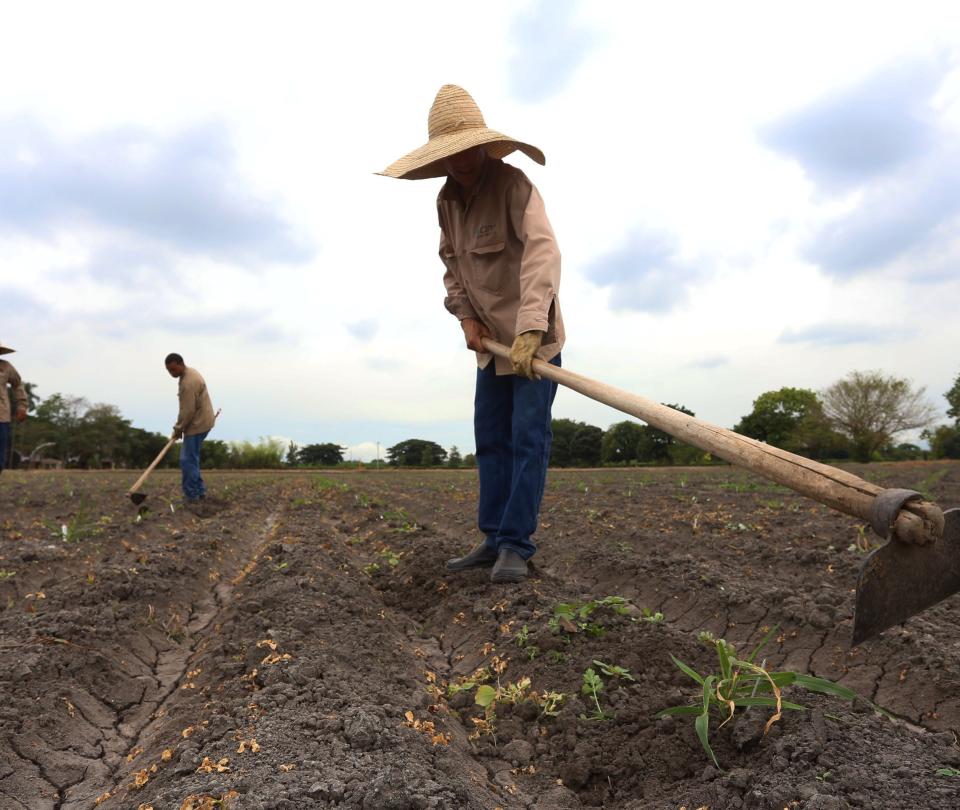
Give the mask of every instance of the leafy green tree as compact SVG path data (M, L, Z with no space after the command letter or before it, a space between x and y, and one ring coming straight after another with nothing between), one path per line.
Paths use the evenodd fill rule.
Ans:
M855 371L825 390L822 395L825 413L835 429L851 440L854 458L859 461L868 461L883 448L893 443L894 437L907 430L929 427L935 418L936 410L924 397L924 387L914 390L908 379L885 376L879 371L860 372Z
M463 462L462 466L472 468L476 467L476 459L474 454L466 454L463 458Z
M299 461L298 456L298 451L299 449L295 442L291 441L288 446L286 456L284 462L286 466L294 467L298 465Z
M895 461L919 460L925 458L927 454L922 448L915 444L911 443L900 443L895 446L887 448L882 452L885 459Z
M446 450L434 442L420 439L408 439L386 449L387 463L393 466L434 466L441 465L445 462L447 455Z
M447 460L447 466L451 468L457 468L461 467L463 463L463 459L456 445L450 447Z
M554 419L551 424L553 435L551 447L550 465L558 467L585 466L595 466L600 463L603 432L600 428L570 419Z
M573 465L580 467L594 467L599 465L601 460L603 432L601 428L588 424L584 424L577 429L573 435L570 445L570 449Z
M603 436L601 450L601 461L605 464L623 464L637 461L638 446L644 434L643 426L633 421L623 421L611 425Z
M299 464L306 466L335 466L343 462L343 454L346 448L334 443L324 443L320 444L308 444L296 451Z
M842 435L833 430L824 412L823 405L816 393L808 389L785 387L777 390L763 393L753 403L753 410L734 427L734 431L782 449L817 459L843 457L846 442Z
M579 423L569 419L553 419L551 425L553 437L549 465L557 467L567 467L572 466L570 447L571 441Z
M954 419L957 424L960 424L960 375L959 373L950 390L944 394L950 406L947 410L947 415Z
M214 469L220 469L229 468L231 463L231 452L230 447L225 441L208 439L203 442L201 453L202 463L203 467Z
M675 453L681 452L675 448L679 446L688 447L666 432L648 425L640 427L643 432L637 447L637 459L642 462L652 462L660 464L667 464L672 463L671 450ZM662 403L668 407L694 417L695 413L681 405ZM698 450L694 450L700 456L704 455Z
M932 458L937 459L947 458L952 459L960 459L960 425L941 425L932 430L923 431L922 437L930 442L930 454Z

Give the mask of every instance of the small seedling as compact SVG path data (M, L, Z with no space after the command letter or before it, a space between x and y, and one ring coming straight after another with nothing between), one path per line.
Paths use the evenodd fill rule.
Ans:
M380 566L377 562L373 562L363 566L362 570L369 576L371 576L375 573L380 570Z
M514 642L522 649L527 645L529 638L529 627L525 624L515 635L513 638Z
M554 615L548 621L548 628L555 634L560 632L573 633L584 631L589 635L598 636L604 632L603 626L596 622L588 621L589 617L599 608L607 608L620 615L625 615L628 611L627 602L623 597L615 596L609 596L602 599L583 602L559 603L554 607Z
M535 696L535 700L541 708L541 716L558 716L560 712L560 706L566 698L565 694L552 691L545 691L539 695Z
M76 513L59 526L47 520L46 524L53 534L65 542L78 542L84 539L100 534L102 530L100 521L93 521L88 513L85 501L81 499Z
M936 770L936 774L940 776L949 777L960 777L960 770L950 767L944 767Z
M589 715L584 713L579 716L583 720L596 721L609 719L613 716L605 713L602 708L599 701L599 694L604 688L602 680L592 667L586 669L582 679L581 694L592 699L595 708Z
M858 551L864 553L871 551L873 547L870 536L867 531L869 527L865 524L858 524L856 527L857 535L853 543L848 548L849 551Z
M716 766L720 767L709 741L711 714L723 718L720 728L732 719L737 708L766 707L775 710L764 727L764 735L781 717L784 709L805 711L806 707L783 700L781 691L784 687L793 685L802 687L810 691L853 700L857 695L851 690L827 680L789 671L768 671L763 664L754 664L756 656L777 630L774 626L745 660L737 659L734 647L722 639L714 640L719 662L719 672L703 676L671 654L674 664L702 688L702 701L699 696L695 705L670 707L659 712L657 716L695 716L695 730L703 748ZM701 641L705 640L705 633L700 633Z
M592 663L597 666L603 674L609 677L620 679L620 678L631 681L636 681L628 670L622 667L606 663L595 658Z
M16 571L12 570L0 569L0 580L9 579L16 576Z
M639 620L642 621L652 623L662 623L664 620L664 615L661 611L653 612L649 608L645 607L642 610L642 615Z

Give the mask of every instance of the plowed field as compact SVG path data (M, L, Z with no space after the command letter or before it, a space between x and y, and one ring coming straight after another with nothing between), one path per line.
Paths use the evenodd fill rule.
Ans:
M476 475L473 471L205 474L221 508L205 519L180 509L176 476L159 472L147 485L147 510L139 513L124 495L131 473L5 472L0 479L0 804L4 810L355 808L382 810L433 808L775 808L960 808L960 596L951 599L851 651L848 645L856 574L870 536L857 521L727 466L708 469L556 471L548 481L532 577L523 585L492 586L483 570L448 576L443 563L475 544ZM709 728L716 766L699 743L691 717L657 718L658 710L702 700L702 689L672 663L671 654L703 674L717 672L716 637L746 654L773 629L756 662L836 681L862 696L852 700L785 688L783 697L807 708L787 712L763 734L770 711L753 709ZM850 468L882 485L917 488L947 508L960 505L960 464L918 463ZM583 692L588 668L599 678L599 692Z

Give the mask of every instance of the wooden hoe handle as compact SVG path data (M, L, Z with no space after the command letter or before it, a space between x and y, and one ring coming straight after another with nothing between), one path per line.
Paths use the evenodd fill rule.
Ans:
M618 410L637 417L651 425L687 443L840 511L871 523L871 504L885 489L850 473L797 455L692 417L667 406L536 359L532 368L538 374ZM905 502L891 524L891 535L899 540L922 545L938 540L943 534L944 520L942 510L935 503L919 499ZM482 341L488 352L509 360L509 348L488 338Z
M130 489L127 495L131 495L138 491L140 487L164 457L176 440L175 436L170 439L150 465L142 474Z

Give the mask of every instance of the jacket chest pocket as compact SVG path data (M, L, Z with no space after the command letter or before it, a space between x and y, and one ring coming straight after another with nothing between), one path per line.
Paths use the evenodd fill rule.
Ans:
M483 245L477 245L467 250L473 276L478 285L489 291L496 292L504 290L509 283L509 270L504 240Z

